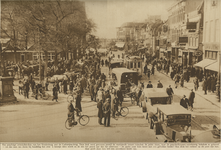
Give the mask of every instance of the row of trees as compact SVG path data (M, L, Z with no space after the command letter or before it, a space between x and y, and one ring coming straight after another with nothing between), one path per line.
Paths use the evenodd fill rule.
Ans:
M65 52L71 52L74 58L80 57L87 47L92 46L96 47L97 45L93 43L100 43L92 41L94 36L90 34L95 31L96 27L95 23L91 20L87 18L84 2L76 1L49 0L45 1L46 0L29 1L17 0L19 1L3 1L1 9L1 29L2 37L6 37L10 39L11 44L14 48L14 52L16 53L16 47L27 49L29 45L35 45L35 49L44 52L47 56L47 51L55 50L55 59L56 60L58 52L62 51ZM85 40L87 35L89 35L89 41Z

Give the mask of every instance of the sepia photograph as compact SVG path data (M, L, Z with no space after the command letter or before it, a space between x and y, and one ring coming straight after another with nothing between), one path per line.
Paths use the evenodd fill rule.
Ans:
M0 64L0 142L50 142L61 143L65 142L112 143L199 143L220 143L220 64L221 32L220 27L221 15L221 0L1 0Z

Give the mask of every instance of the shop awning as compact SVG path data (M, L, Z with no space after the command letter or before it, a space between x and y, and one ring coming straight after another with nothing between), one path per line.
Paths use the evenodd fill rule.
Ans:
M194 66L201 67L203 68L208 66L216 62L216 60L206 59L203 60L195 64L194 65Z
M125 44L124 42L117 42L115 46L119 48L123 48Z
M205 68L206 69L218 72L220 65L219 66L218 62L216 62L210 65Z

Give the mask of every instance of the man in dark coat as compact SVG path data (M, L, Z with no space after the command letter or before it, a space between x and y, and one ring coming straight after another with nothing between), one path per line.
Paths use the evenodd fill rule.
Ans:
M64 94L67 94L67 80L65 80L64 77L62 82Z
M180 105L185 108L188 109L188 100L185 95L184 95L182 99L180 101Z
M153 64L151 71L152 71L152 75L154 75L154 69L155 69Z
M98 83L98 81L94 86L94 98L93 96L94 101L96 101L97 93L99 88Z
M147 74L149 80L150 78L150 73L151 73L149 69L147 69Z
M207 81L205 77L202 85L203 87L204 95L208 94L207 93Z
M110 127L110 117L111 107L110 103L111 99L109 98L108 97L105 103L104 102L102 109L103 109L104 119L104 126L108 127L109 125Z
M151 81L149 81L148 85L147 83L147 88L153 88L153 84L152 86Z
M146 75L148 69L147 64L145 64L144 69L144 74Z
M98 122L100 125L104 125L102 124L103 112L102 108L103 106L103 100L102 99L97 103L98 113Z
M75 107L78 111L77 112L77 116L79 116L79 112L82 112L81 101L82 97L81 99L81 92L79 88L76 93L77 93L76 99L76 103Z
M157 88L163 88L163 86L161 82L160 83L160 79L157 84Z
M193 90L192 88L189 96L189 100L188 103L191 110L192 112L193 108L193 105L195 96L195 92L194 94Z
M166 91L170 98L170 103L172 103L173 97L173 93L174 95L173 88L172 90L171 85L169 85L169 86L166 90Z
M119 89L117 92L117 96L119 100L119 105L122 106L123 98L124 100L123 94L120 86Z
M214 76L212 76L211 79L211 90L213 94L216 88L216 80Z
M27 81L26 80L24 85L25 95L25 99L26 97L29 98L29 90L30 90L29 86L29 82Z
M94 85L90 83L89 88L90 95L91 97L91 101L95 100L94 99Z
M194 84L194 88L196 92L197 91L199 86L199 81L197 77L196 76L194 82L193 80Z
M53 97L52 101L55 100L56 100L57 103L58 101L57 102L58 97L58 91L56 87L56 84L54 84L53 89Z

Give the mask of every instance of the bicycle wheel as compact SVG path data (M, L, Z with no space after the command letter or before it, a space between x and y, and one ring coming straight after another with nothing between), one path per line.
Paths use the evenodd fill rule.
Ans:
M83 126L87 125L89 122L90 118L86 115L82 115L79 119L79 123Z
M42 94L42 98L45 100L47 100L49 98L49 94L45 92L45 93Z
M126 107L122 107L120 110L120 112L121 116L125 117L125 115L126 117L129 112L129 109Z
M39 100L43 98L41 97L43 97L41 93L40 93L38 94L37 95L37 99Z
M65 128L69 130L73 127L71 126L70 128L68 120L68 118L65 122Z
M67 98L67 102L71 102L69 101L74 100L74 97L71 95L70 94Z

